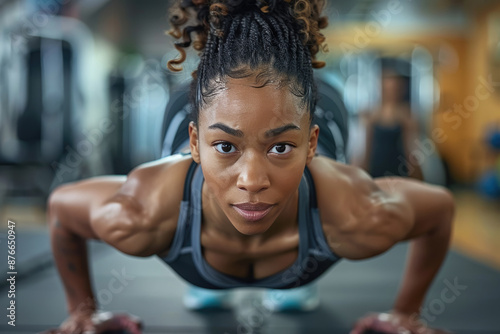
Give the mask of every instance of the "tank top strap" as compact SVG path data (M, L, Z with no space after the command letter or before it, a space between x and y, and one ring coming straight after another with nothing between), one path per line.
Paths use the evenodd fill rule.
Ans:
M312 175L308 167L306 165L304 172L304 176L307 184L309 196L309 202L310 208L317 208L317 202L315 186L314 181L312 177Z
M189 166L184 185L183 196L183 201L189 201L191 196L191 192L192 186L193 176L198 166L198 164L193 160Z
M317 203L317 197L314 180L310 171L306 166L304 173L304 178L307 182L308 194L309 202L307 214L307 231L309 246L309 253L319 259L328 259L335 262L341 258L331 250L328 244L328 240L324 233Z
M307 258L308 252L311 245L310 240L310 227L311 225L310 214L311 194L308 182L304 172L299 187L298 217L299 237L299 258L302 262Z
M193 161L189 166L185 181L184 183L183 198L180 206L179 217L177 221L177 225L174 237L172 241L170 249L167 255L161 258L166 262L169 263L173 261L185 250L190 248L191 223L191 218L190 201L193 176L198 164Z

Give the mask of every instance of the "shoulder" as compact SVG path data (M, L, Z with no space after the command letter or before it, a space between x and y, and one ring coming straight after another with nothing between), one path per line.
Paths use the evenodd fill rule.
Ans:
M338 255L346 258L355 259L367 258L382 253L391 247L405 235L410 227L410 221L404 217L407 212L407 208L404 202L398 197L383 191L366 172L359 168L339 163L324 157L320 157L309 165L316 187L316 192L321 221L329 247Z
M118 193L131 196L140 201L142 206L146 206L150 209L154 209L153 207L160 205L164 207L171 202L178 203L182 199L184 183L187 172L192 160L191 156L184 156L176 155L143 164L137 167L129 173L126 181Z
M157 160L140 165L132 170L128 175L123 185L111 200L124 201L130 204L130 208L135 207L147 213L147 218L153 223L165 220L176 214L183 195L184 184L187 172L192 160L191 156L185 156L176 155L169 157Z
M344 164L323 156L316 156L313 160L309 166L308 166L315 182L317 194L319 200L325 200L332 195L338 197L336 201L341 201L346 199L350 196L368 195L377 190L377 188L371 177L363 170L355 166Z
M123 184L117 192L93 211L91 215L91 224L100 238L112 246L130 255L147 256L155 254L165 250L169 245L175 233L178 215L183 193L184 183L188 168L192 161L191 157L172 156L167 158L147 163L139 166L130 172Z

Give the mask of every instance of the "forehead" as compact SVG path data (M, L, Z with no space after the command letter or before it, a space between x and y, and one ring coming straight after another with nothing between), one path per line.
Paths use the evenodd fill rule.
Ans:
M231 125L241 127L258 124L267 128L292 122L299 124L304 120L309 120L307 108L302 102L300 98L291 93L289 87L285 85L281 87L276 83L270 83L265 86L257 85L254 78L250 77L248 78L236 79L230 78L226 81L225 86L200 110L199 121L203 126L222 121Z

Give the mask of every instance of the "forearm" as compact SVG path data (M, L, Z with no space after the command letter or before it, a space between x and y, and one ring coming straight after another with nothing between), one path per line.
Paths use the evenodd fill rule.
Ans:
M445 211L440 217L437 217L436 228L428 233L412 240L411 243L407 266L399 293L394 306L394 311L410 314L418 314L426 293L429 287L437 273L447 253L452 229L452 215L447 215Z
M51 243L54 259L65 290L68 308L69 313L80 312L92 312L96 310L96 305L92 290L88 266L86 239L72 232L65 228L63 223L54 217L50 229L51 239Z
M418 313L427 291L439 269L447 253L451 235L455 208L452 194L443 187L429 185L422 182L401 178L382 178L375 181L377 185L397 202L399 201L402 209L399 219L403 220L410 219L409 230L397 237L397 241L412 240L405 273L394 308L397 311L409 314ZM407 225L401 222L397 224Z
M55 263L65 290L68 309L70 313L95 311L96 306L91 286L89 274L86 240L95 237L89 223L88 204L83 192L76 185L60 187L51 194L48 203L47 219L49 224L52 251Z
M113 196L125 181L123 176L108 176L95 178L61 186L53 191L48 201L47 219L50 227L51 243L54 259L66 293L68 308L71 313L80 311L93 311L97 308L92 289L89 274L86 240L99 238L91 224L91 215L93 208L98 207L109 198Z

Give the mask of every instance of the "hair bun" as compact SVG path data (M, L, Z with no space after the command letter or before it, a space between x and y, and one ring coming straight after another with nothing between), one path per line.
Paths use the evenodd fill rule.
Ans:
M248 0L223 0L219 1L207 0L180 0L171 8L170 16L171 29L167 32L175 38L182 40L175 43L175 47L180 53L180 58L168 61L168 68L173 71L179 71L183 69L173 66L182 64L186 58L185 48L192 45L196 51L203 51L206 47L208 36L211 32L221 37L223 29L224 22L239 14L258 10L269 15L279 17L284 20L295 22L303 44L309 49L313 68L322 68L326 63L316 60L316 55L320 50L326 50L325 37L320 31L328 25L327 17L320 15L325 4L325 0ZM196 37L192 38L192 33L196 33Z

